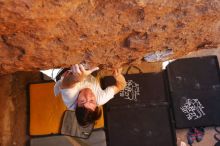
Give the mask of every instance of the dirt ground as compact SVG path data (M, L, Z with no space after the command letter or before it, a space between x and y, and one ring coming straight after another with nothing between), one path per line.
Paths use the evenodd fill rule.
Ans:
M29 137L27 133L28 129L28 116L26 115L29 115L28 110L28 99L27 94L28 96L27 88L29 83L32 82L38 82L41 80L40 75L39 73L33 72L21 72L10 75L1 76L0 78L1 82L0 89L0 107L1 111L0 116L0 146L25 146L27 141L28 141Z
M215 146L213 145L217 142L214 138L214 134L216 133L213 127L208 127L206 128L205 129L205 134L203 140L200 142L195 142L194 141L193 146ZM183 129L179 130L176 130L177 136L177 146L181 146L181 142L185 142L187 145L187 140L186 136L188 131L188 129Z

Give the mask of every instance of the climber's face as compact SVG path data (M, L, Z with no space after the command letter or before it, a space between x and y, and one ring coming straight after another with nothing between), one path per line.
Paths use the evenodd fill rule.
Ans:
M78 107L84 107L93 111L94 111L97 106L96 102L96 98L94 94L91 89L87 88L83 89L82 89L79 94L77 101Z

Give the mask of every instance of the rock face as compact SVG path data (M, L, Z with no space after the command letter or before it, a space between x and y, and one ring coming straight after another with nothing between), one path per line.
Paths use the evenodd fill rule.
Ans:
M97 65L104 68L112 68L124 65L138 62L145 54L160 50L171 49L175 52L169 58L176 58L194 50L202 49L215 48L219 47L220 41L220 0L122 0L26 0L0 0L0 74L4 74L24 70L35 70L69 66L71 64L83 62L87 63L91 66Z

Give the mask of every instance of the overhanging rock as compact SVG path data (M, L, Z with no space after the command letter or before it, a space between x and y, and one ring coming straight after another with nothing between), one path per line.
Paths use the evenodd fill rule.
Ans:
M169 58L176 58L186 54L191 51L200 49L217 48L220 43L220 0L156 0L152 1L148 0L128 0L124 1L92 0L21 0L17 1L11 0L0 0L0 74L4 74L24 70L35 70L66 66L76 63L85 62L92 66L98 65L104 68L111 68L139 61L145 54L170 48L175 52Z

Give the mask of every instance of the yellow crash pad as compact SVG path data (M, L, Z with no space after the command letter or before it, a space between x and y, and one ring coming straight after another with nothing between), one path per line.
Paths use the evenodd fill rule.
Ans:
M62 117L66 108L60 96L56 97L54 96L53 89L55 83L53 81L49 83L30 84L29 97L30 95L30 135L42 135L55 134L59 134L62 122ZM103 111L102 113L102 117L98 120L97 120L94 128L96 129L99 128L103 128L104 126L104 122Z

